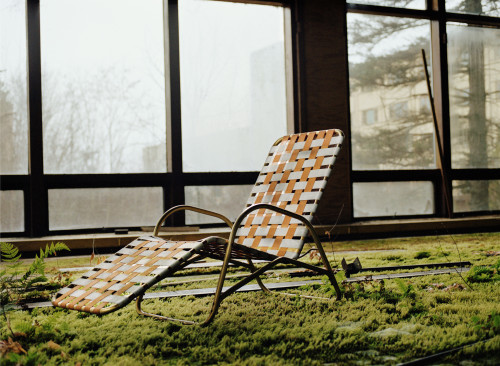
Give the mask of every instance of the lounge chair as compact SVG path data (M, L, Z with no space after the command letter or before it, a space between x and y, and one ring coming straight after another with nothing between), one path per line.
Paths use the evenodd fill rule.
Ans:
M330 130L293 134L280 139L272 146L262 170L248 200L246 208L233 223L224 216L211 211L184 205L174 207L165 212L159 220L152 236L141 236L57 293L52 302L55 306L97 314L105 314L121 308L136 298L138 313L160 319L179 321L186 324L196 324L192 321L176 319L144 312L141 308L142 296L150 287L189 265L208 257L223 261L219 279L210 315L202 324L207 324L212 321L222 300L246 284L255 279L263 291L270 292L259 278L263 273L280 263L290 264L311 270L320 275L326 275L335 289L337 300L342 297L332 269L316 232L311 223L314 214L344 137L340 130ZM157 233L167 217L180 210L189 210L219 218L231 228L229 240L217 237L210 237L197 241L172 241L159 238ZM310 233L325 267L318 267L298 260L306 237ZM222 289L229 263L247 268L250 272L248 276L227 289ZM267 263L257 269L251 260L262 260Z

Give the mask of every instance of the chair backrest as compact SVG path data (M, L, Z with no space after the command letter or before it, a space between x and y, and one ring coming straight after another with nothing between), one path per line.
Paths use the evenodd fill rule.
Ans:
M272 147L255 185L247 202L247 207L260 203L267 203L301 215L307 219L312 220L333 165L344 138L344 134L340 130L332 129L323 131L307 132L286 136L276 142ZM262 209L250 213L243 221L236 234L236 243L276 255L294 258L298 257L302 249L308 231L304 224L297 220L269 210Z

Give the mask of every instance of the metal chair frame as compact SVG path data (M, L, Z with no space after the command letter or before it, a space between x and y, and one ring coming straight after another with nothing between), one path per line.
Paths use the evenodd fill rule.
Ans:
M139 238L59 292L53 300L54 305L102 315L116 310L136 298L136 309L139 314L163 320L177 321L183 324L195 324L206 325L213 321L223 300L254 279L265 293L271 293L259 276L279 264L287 264L305 268L321 275L326 275L336 291L336 300L340 300L342 295L331 266L316 231L308 218L312 217L342 141L343 134L338 129L286 136L279 139L273 145L245 209L234 222L219 213L187 205L176 206L166 211L157 222L153 235ZM143 311L141 306L145 292L156 283L191 264L207 257L223 261L211 309L207 318L202 322L172 318ZM210 237L198 242L171 241L159 239L158 232L167 218L177 212L186 210L218 218L231 228L228 242L221 238ZM324 267L317 266L298 260L307 231L312 238ZM223 287L227 272L230 263L250 270L249 275L227 289ZM254 264L253 259L260 259L267 262L258 269ZM306 296L276 292L281 295L315 298L320 297ZM289 205L299 207L296 212L283 208ZM340 136L339 142L332 142L333 136ZM275 190L277 183L287 186ZM314 164L315 175L309 175ZM296 143L302 145L293 150ZM322 136L314 142L315 136ZM286 165L287 173L283 173ZM290 176L292 170L295 177ZM300 187L295 190L296 183Z
M242 212L233 224L229 219L218 213L186 205L175 206L164 213L155 227L153 235L157 236L161 226L168 217L176 212L183 210L187 210L219 218L229 226L231 230L222 267L221 269L212 307L209 316L202 322L172 318L156 314L149 313L142 310L141 305L143 298L143 294L137 297L136 302L136 311L141 315L152 317L158 319L178 322L188 325L193 325L198 324L204 326L212 322L219 309L221 303L224 299L237 291L237 290L255 279L262 290L268 294L272 292L267 289L259 277L273 267L280 263L291 264L296 266L305 268L328 277L336 292L336 300L340 300L343 295L335 278L335 274L329 262L320 240L313 226L307 219L302 216L284 209L263 203L250 206ZM254 211L262 209L267 209L291 217L300 221L308 228L325 268L318 267L310 264L286 257L281 257L266 253L265 256L271 256L275 258L257 270L253 264L251 258L248 258L248 264L237 260L231 259L232 250L235 245L236 232L244 218ZM223 287L229 263L247 268L252 273L223 292ZM183 267L208 257L210 257L210 253L200 254L189 260L184 263ZM289 296L299 296L307 298L320 298L315 297L283 293L278 294ZM239 249L247 252L251 255L250 251L246 246L238 245Z

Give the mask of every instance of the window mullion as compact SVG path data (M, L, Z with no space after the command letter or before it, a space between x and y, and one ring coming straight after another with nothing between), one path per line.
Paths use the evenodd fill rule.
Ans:
M26 232L31 236L44 236L48 231L48 199L44 176L43 161L43 138L42 115L41 51L40 34L40 0L28 0L27 5L27 49L28 71L28 105L29 127L29 185L28 189L25 193L25 199L27 203L28 212L25 213L26 219Z
M184 204L185 200L184 193L184 189L182 159L182 140L181 117L180 67L179 34L178 0L165 0L168 4L168 45L169 83L168 87L170 92L170 125L167 131L170 131L170 136L167 136L167 140L170 141L171 163L170 170L172 177L170 186L165 195L165 208L172 207L176 205ZM185 214L181 211L171 217L167 224L173 226L184 226L185 222Z

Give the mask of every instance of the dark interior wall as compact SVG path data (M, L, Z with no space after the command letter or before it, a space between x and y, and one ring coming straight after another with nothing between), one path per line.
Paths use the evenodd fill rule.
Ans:
M335 165L332 178L326 188L317 213L317 222L324 224L334 224L343 205L340 222L346 223L352 221L350 171L349 118L347 60L347 41L345 35L346 24L345 9L345 0L311 0L303 1L299 0L297 4L299 39L298 61L300 70L300 121L299 126L302 131L309 131L335 128L343 130L346 136L342 149Z

